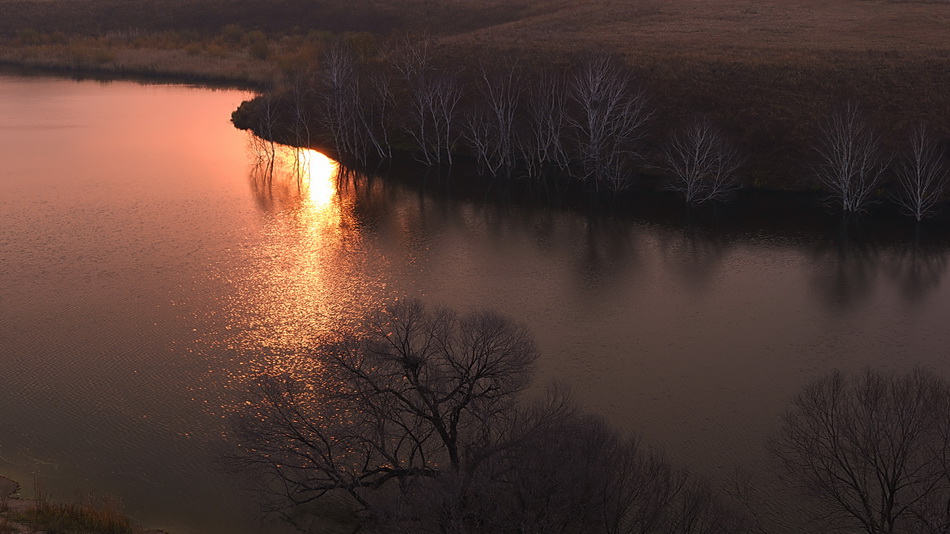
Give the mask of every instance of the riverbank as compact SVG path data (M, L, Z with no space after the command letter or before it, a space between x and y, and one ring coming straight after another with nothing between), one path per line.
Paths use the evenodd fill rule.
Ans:
M696 0L616 2L605 0L578 5L560 0L527 0L462 3L437 0L394 0L388 3L327 1L316 7L300 0L255 5L237 0L118 1L105 0L0 0L0 63L61 70L78 75L137 76L277 89L312 77L328 47L341 40L353 47L364 60L381 65L395 42L409 33L430 35L434 53L453 66L473 71L502 57L527 65L549 65L562 70L589 50L608 51L629 66L637 86L643 90L651 112L643 140L646 165L654 165L675 130L697 120L708 120L734 141L746 157L735 178L744 187L802 191L819 189L811 168L822 127L832 114L851 102L860 108L868 124L880 134L882 150L889 155L905 150L911 130L924 123L936 140L950 139L950 68L950 3L873 0L835 0L819 3L808 0Z
M24 499L19 496L20 484L13 480L0 475L0 534L31 534L52 531L64 534L74 533L93 534L168 534L163 531L144 528L134 523L118 511L115 499L86 500L81 503L51 503L40 488L36 499Z

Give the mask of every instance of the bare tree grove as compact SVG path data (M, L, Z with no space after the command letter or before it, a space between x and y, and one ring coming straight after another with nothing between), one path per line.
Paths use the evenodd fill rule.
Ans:
M645 124L650 116L644 91L634 86L632 75L615 57L601 54L590 56L575 69L569 83L569 94L577 110L571 119L574 141L582 170L581 179L592 184L596 191L603 187L614 192L629 187L632 160L636 153L636 144L645 134Z
M554 386L541 400L522 399L538 352L526 329L493 312L474 312L463 316L410 300L395 304L368 321L362 335L345 335L312 351L318 369L313 376L275 377L260 381L259 394L236 426L242 445L240 465L263 475L275 510L288 510L333 494L346 493L361 512L363 529L368 532L443 533L523 533L710 534L738 532L740 521L697 476L672 466L660 453L611 428L598 418L582 414L566 392Z
M515 167L517 154L516 149L517 137L516 126L516 115L520 106L523 82L520 66L513 62L502 62L491 66L481 64L476 84L479 95L479 105L475 106L470 115L467 138L476 158L480 171L496 176L500 174L511 175Z
M451 66L429 38L405 39L372 56L342 40L327 45L315 73L288 73L281 93L262 95L251 109L250 128L269 140L279 138L304 147L320 141L329 144L343 163L361 168L393 157L398 150L429 166L452 165L459 155L471 158L479 175L527 180L533 185L548 186L545 182L582 184L591 191L617 193L630 188L639 170L661 170L666 187L681 194L688 203L726 200L739 184L738 174L746 159L739 146L728 139L719 127L708 120L698 120L679 129L647 151L650 139L649 121L653 115L645 91L637 85L631 69L618 58L608 54L589 54L568 68L542 64L522 64L514 60L481 61L475 70ZM863 212L883 194L892 160L857 104L849 103L821 123L810 169L816 181L845 213ZM950 184L950 168L937 141L921 127L911 135L909 146L893 165L893 199L899 208L919 221L936 214Z

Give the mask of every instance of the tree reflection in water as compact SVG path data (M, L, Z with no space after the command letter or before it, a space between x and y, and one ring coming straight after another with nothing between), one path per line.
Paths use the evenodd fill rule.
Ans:
M866 298L873 289L875 279L881 269L881 255L877 247L863 234L860 216L852 215L842 215L833 231L819 236L812 248L811 255L815 265L813 280L817 295L830 306L843 310L852 309Z
M946 272L948 263L948 255L946 250L937 244L927 240L918 226L914 234L914 238L898 245L892 257L888 272L898 283L904 298L910 302L916 302L920 300L940 285Z
M810 252L816 267L813 279L817 295L830 305L843 310L854 309L879 287L882 275L888 277L896 283L903 298L909 302L915 302L920 300L940 285L947 269L947 243L926 235L919 226L915 227L910 235L902 234L890 242L877 239L867 229L867 220L855 215L844 215L838 221L833 231L821 235Z

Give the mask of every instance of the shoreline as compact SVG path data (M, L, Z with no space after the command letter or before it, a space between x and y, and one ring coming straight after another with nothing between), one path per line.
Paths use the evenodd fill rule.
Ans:
M15 522L8 519L10 513L20 513L25 511L36 505L35 501L31 499L23 499L18 495L22 487L18 482L0 474L0 525L11 527L14 534L33 532L34 530L30 526L23 523Z
M24 534L47 530L43 521L50 522L57 524L61 521L76 521L75 517L62 519L63 516L80 516L91 513L97 516L97 520L101 520L100 516L106 516L106 520L112 522L107 526L114 527L115 523L125 523L128 527L128 532L135 534L169 534L166 531L146 528L133 522L127 516L117 516L115 511L107 510L98 510L87 505L69 503L59 504L46 503L43 511L38 513L41 507L37 499L26 499L19 496L22 486L19 482L0 474L0 526L7 529L2 531L14 534ZM35 515L40 524L35 524L31 521L24 522L20 517L31 513ZM11 520L10 516L17 517L18 521ZM79 521L86 520L82 516Z

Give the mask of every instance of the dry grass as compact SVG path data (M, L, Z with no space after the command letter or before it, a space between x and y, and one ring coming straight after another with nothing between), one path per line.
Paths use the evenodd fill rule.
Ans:
M72 502L54 502L39 483L35 482L35 500L31 501L4 498L0 502L0 534L21 534L39 532L49 534L159 534L159 532L145 529L135 524L127 517L121 513L119 501L115 498L87 494Z
M506 23L453 35L451 41L461 44L491 43L498 47L529 48L564 52L578 49L605 48L625 54L672 51L698 53L711 57L728 57L750 55L777 60L789 54L880 51L932 54L950 52L950 2L893 2L877 0L593 0L586 2L565 2L561 0L540 0L533 5L534 14Z

